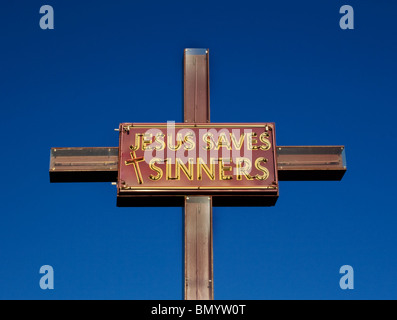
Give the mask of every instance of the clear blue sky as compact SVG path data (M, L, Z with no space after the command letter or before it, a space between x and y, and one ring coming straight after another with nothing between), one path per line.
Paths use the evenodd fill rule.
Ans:
M396 167L396 105L397 3L393 1L346 0L298 1L59 1L16 0L1 2L0 37L0 124L2 170L0 192L0 299L183 299L182 208L116 208L116 188L109 183L49 184L50 147L118 146L118 135L113 129L121 122L149 122L182 121L182 60L184 47L210 48L211 122L276 122L278 145L346 145L348 171L341 182L281 182L278 204L271 208L215 208L213 217L214 237L214 282L216 299L397 299ZM55 30L41 30L39 8L45 4L53 5L55 13ZM55 273L55 290L41 290L39 268L47 264L53 266ZM345 4L354 6L355 30L341 30L339 8ZM343 264L354 267L354 290L341 290L339 269Z

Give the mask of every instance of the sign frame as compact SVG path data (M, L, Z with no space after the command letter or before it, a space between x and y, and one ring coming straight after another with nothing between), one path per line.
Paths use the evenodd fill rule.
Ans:
M123 137L139 130L161 129L168 128L169 123L120 123L119 128L119 151L117 193L117 206L123 206L162 206L184 206L185 197L189 195L204 195L213 196L213 206L274 206L279 196L276 148L275 133L275 123L172 123L176 130L184 129L197 131L201 129L214 130L230 129L251 130L255 128L265 132L270 143L270 147L266 151L256 150L252 152L263 152L270 160L267 169L269 173L269 177L264 184L258 179L252 179L254 183L242 177L236 186L236 179L232 179L222 185L216 186L214 182L207 186L194 185L194 181L188 181L189 185L181 186L170 185L173 181L162 182L159 187L147 186L138 178L139 167L134 164L143 161L142 150L140 155L130 152L134 147L138 151L139 147L133 146L129 147L128 153L131 153L131 160L126 159L127 147ZM125 174L128 160L132 164L130 170L135 170L135 175L138 181L132 183ZM243 145L248 144L243 136ZM143 138L141 138L141 148L143 149ZM220 171L218 163L216 171ZM196 137L196 141L201 137Z

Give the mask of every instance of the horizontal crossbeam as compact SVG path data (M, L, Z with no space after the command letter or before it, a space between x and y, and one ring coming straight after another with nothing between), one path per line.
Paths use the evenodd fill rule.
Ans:
M345 150L343 146L277 146L277 165L279 181L337 181L341 180L346 170ZM50 159L50 182L116 182L118 170L118 147L84 147L80 148L52 148Z
M118 162L118 147L82 147L80 148L51 148L50 163L50 182L117 182Z
M340 181L346 172L346 163L345 150L344 146L278 146L276 150L277 158L278 177L280 181Z

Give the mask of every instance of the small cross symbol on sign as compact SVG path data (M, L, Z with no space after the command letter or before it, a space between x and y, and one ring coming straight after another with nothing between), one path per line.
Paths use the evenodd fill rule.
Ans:
M130 151L131 159L125 161L125 165L131 165L131 163L134 167L135 172L138 180L138 183L141 184L143 183L143 180L141 172L139 166L139 162L140 162L144 161L144 157L137 157L135 151L132 151L131 153Z

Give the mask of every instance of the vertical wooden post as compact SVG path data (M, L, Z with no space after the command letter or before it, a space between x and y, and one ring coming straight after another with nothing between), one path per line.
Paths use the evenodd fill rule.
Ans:
M213 300L213 263L212 198L209 196L187 196L185 199L185 206L184 210L185 220L185 257L185 281L184 286L185 300ZM209 55L207 49L185 49L184 56L184 122L191 123L206 123L210 122L209 96Z

